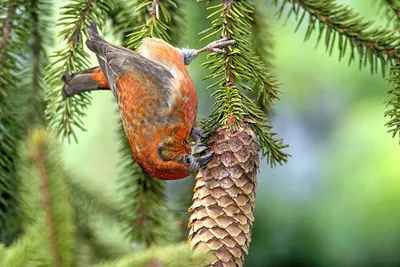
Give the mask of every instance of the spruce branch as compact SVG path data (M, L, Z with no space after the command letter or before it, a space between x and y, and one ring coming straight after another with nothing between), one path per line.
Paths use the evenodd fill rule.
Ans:
M390 75L387 79L392 86L392 88L386 92L389 96L386 102L386 106L387 110L384 115L384 116L389 118L389 121L384 125L389 128L388 133L392 133L393 139L397 134L400 138L400 93L400 65L396 64L398 65L393 66L390 71Z
M153 267L157 266L180 267L184 266L197 267L203 267L209 260L209 255L205 254L203 250L195 251L191 251L187 243L184 244L172 245L160 247L153 247L132 255L128 255L117 260L96 265L93 267Z
M75 127L85 131L82 119L86 114L85 111L90 104L91 98L87 92L63 99L60 97L64 86L61 79L64 74L70 74L89 67L88 66L89 55L84 50L83 34L85 36L90 21L94 21L97 25L102 26L108 16L108 12L113 9L113 1L109 0L74 0L73 3L67 5L62 8L63 11L57 25L63 27L63 30L59 33L59 37L64 40L66 44L65 48L55 52L53 56L54 60L50 66L45 79L48 89L46 93L46 118L50 127L56 129L56 133L71 141L71 136L77 143L77 137L75 131Z
M2 34L0 38L0 105L0 151L9 152L14 144L14 137L9 129L5 127L8 122L4 122L11 117L7 108L11 108L11 106L7 100L8 94L17 86L14 79L18 79L13 72L19 70L18 62L15 60L12 49L13 45L11 38L11 34L13 29L13 22L16 15L17 4L10 1L4 3L4 8L1 9L0 24L0 29ZM12 164L7 156L12 157L11 153L1 153L0 161L3 169L7 169L7 162L11 168ZM7 175L0 172L0 177L4 177Z
M92 221L95 220L101 219L107 222L107 225L116 225L122 228L122 224L123 220L119 206L119 202L106 195L102 190L94 188L93 185L87 184L74 178L69 173L67 181L68 190L70 194L71 203L75 216L76 235L77 241L80 245L75 247L74 249L77 261L80 262L80 256L81 254L86 261L88 255L85 252L82 254L82 244L86 245L90 250L91 260L96 263L117 258L123 255L123 251L119 248L113 247L111 243L101 239L101 235L96 232Z
M41 190L43 201L43 205L47 219L47 225L49 232L49 244L53 259L54 266L61 266L61 259L60 252L57 248L57 244L55 224L53 216L54 210L51 204L52 200L51 195L49 191L48 174L45 161L44 154L44 147L37 147L38 151L33 153L37 153L35 154L34 159L36 162L36 167L39 171L39 176ZM37 145L42 146L42 143Z
M72 205L75 211L78 221L81 214L82 215L93 214L106 217L121 222L122 220L118 202L113 200L109 197L105 196L103 192L99 190L95 190L92 186L86 185L82 182L78 182L68 176L67 183L68 189L71 195Z
M251 36L251 40L252 48L254 52L268 68L272 69L272 59L274 58L273 47L273 36L270 30L270 25L268 24L266 10L263 0L253 2L254 10L252 14L251 29L252 27ZM262 99L258 97L257 104L263 111L267 115L272 114L274 108L269 104L262 103ZM253 99L257 99L257 92L248 92L247 95Z
M18 227L17 220L19 209L16 193L18 186L18 180L16 176L16 164L18 160L18 155L16 147L16 143L24 135L24 128L20 118L22 114L18 109L17 93L22 93L19 86L21 77L18 75L23 67L21 62L26 59L25 46L27 42L26 23L26 16L25 9L20 1L3 1L0 11L0 230L0 243L10 244L18 232Z
M148 13L147 9L143 8L135 12L131 11L137 9L139 0L126 1L122 0L120 1L116 1L116 7L111 15L110 14L112 24L116 31L117 32L122 33L122 45L127 47L129 39L128 35L133 32L133 30L136 26L145 24L148 17Z
M135 17L137 22L141 23L141 25L134 27L132 32L127 36L128 40L127 44L129 49L135 49L139 46L142 39L146 37L154 37L162 39L174 45L179 45L182 40L181 36L185 28L185 18L183 10L183 0L164 0L142 1L138 0L136 3L136 11L138 15Z
M7 53L12 30L13 18L15 16L16 8L17 8L16 4L6 2L3 7L8 7L2 10L6 13L2 15L3 19L2 24L2 38L0 41L0 45L1 49L0 54L0 69L3 69L5 65L7 57Z
M42 201L40 197L40 187L38 178L39 174L32 157L33 151L29 137L25 142L21 142L18 148L19 155L18 170L18 178L19 184L17 192L15 194L19 200L19 209L20 211L18 223L23 232L10 246L5 249L0 251L0 266L3 267L13 266L17 267L34 266L49 266L53 264L48 243L47 227L45 219L45 214L42 205Z
M369 65L372 74L379 70L379 61L383 76L386 70L400 59L400 51L399 32L385 28L379 27L371 28L373 21L366 21L356 12L351 8L345 5L339 5L333 0L324 0L320 1L306 0L274 0L273 2L278 8L277 14L281 17L288 3L289 5L288 19L293 13L297 22L296 32L304 21L309 21L304 40L309 40L313 32L318 28L318 33L317 46L323 38L327 53L332 54L335 45L339 52L339 61L349 53L349 65L356 60L356 54L359 58L359 65L360 69Z
M3 250L0 250L0 267L10 267L43 266L51 266L51 258L49 258L45 248L43 248L43 243L45 240L43 233L43 222L38 222L33 225L29 226L26 230L24 235L13 243L11 246Z
M106 241L100 239L98 234L96 233L91 225L90 226L87 219L83 221L78 221L76 225L77 229L77 238L80 245L75 248L76 254L83 254L86 260L87 256L86 253L82 253L82 247L82 243L86 245L90 248L90 252L91 258L89 262L93 264L117 259L126 255L125 251L121 251L121 249ZM81 262L82 266L88 266L88 264L82 264L82 260L78 260L80 264Z
M47 19L51 16L52 6L50 2L46 0L32 0L28 2L28 10L30 18L31 50L29 53L28 66L24 69L20 75L27 78L22 81L21 88L27 88L27 95L21 94L21 102L20 106L25 114L27 128L36 125L41 125L45 122L44 111L45 110L43 97L45 89L45 85L43 81L48 63L48 57L46 51L46 47L52 44L52 37L49 31L51 22Z
M15 189L16 185L15 180L15 163L17 159L17 154L15 148L15 141L11 127L15 121L11 117L7 109L11 105L7 105L6 98L10 90L14 89L13 79L15 75L12 74L12 69L16 68L14 61L8 61L9 53L9 45L11 36L12 24L12 20L15 15L16 5L6 2L4 5L8 8L1 9L0 24L0 28L2 35L0 41L0 196L1 200L0 211L0 229L2 229L0 236L0 241L6 244L10 243L13 238L15 231L12 226L15 214L10 215L11 207L15 202L12 195L15 194ZM12 63L12 66L5 67L6 62ZM8 80L12 82L12 85L8 84Z
M254 8L252 1L242 1L226 0L221 3L211 5L207 9L213 11L208 17L213 19L211 27L203 31L204 39L218 34L222 37L231 38L237 41L237 47L228 46L222 55L214 53L209 54L206 62L202 64L213 72L205 78L217 79L208 88L218 87L212 95L216 98L210 117L201 123L208 132L212 132L221 124L237 127L245 121L250 122L254 130L260 137L260 145L263 155L267 157L272 166L286 162L289 155L281 150L288 146L283 144L281 139L276 139L270 130L272 127L259 106L271 105L273 100L278 98L279 91L277 79L271 72L268 67L252 49L252 43L247 39L251 36ZM247 97L247 93L253 93L257 96L255 101ZM206 2L206 0L199 0L199 2ZM256 100L259 105L255 105Z
M381 7L384 9L389 26L391 23L394 27L394 29L398 29L400 25L400 2L396 0L381 0L380 2Z
M185 1L181 0L163 0L151 2L152 1L136 0L131 1L117 1L117 8L113 17L113 23L118 32L122 32L124 37L123 44L132 48L136 48L140 40L129 43L130 38L142 30L149 33L149 27L156 27L156 24L161 22L165 27L167 24L166 35L169 39L169 43L176 46L183 45L184 42L183 33L186 28L185 19L186 21L185 5ZM159 15L156 21L149 21L152 16L151 14L153 6L153 4L156 9L158 5L158 13ZM154 36L160 37L156 33ZM135 9L135 13L131 11Z
M48 16L50 4L45 0L33 0L29 1L4 1L0 20L2 36L0 38L1 47L0 54L0 196L1 200L0 209L0 240L8 244L21 228L19 219L21 212L16 195L20 182L16 172L17 153L16 144L27 132L28 127L40 122L43 117L43 102L42 98L43 86L42 80L46 63L42 37L51 40L47 33L46 15ZM27 43L32 45L27 47Z
M268 24L267 18L266 9L264 5L264 1L260 0L261 1L255 1L254 5L254 10L251 15L252 16L251 27L251 38L252 48L256 55L270 68L272 67L271 59L275 58L274 57L273 48L273 36L271 32L269 22Z
M27 169L25 177L23 181L25 182L24 188L33 187L32 190L36 190L36 201L31 201L32 197L26 190L21 197L32 203L31 214L32 219L39 222L44 220L44 226L46 234L48 247L52 260L52 266L72 266L73 262L74 232L73 215L66 183L65 173L60 163L60 154L54 138L47 132L43 129L35 129L29 136L23 149L21 158L24 160Z

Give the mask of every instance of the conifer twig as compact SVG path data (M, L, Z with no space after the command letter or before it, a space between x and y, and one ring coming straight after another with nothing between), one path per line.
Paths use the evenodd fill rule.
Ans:
M33 0L28 1L30 6L29 11L30 29L32 37L32 43L31 50L29 52L29 62L27 62L28 66L22 71L20 75L27 78L22 81L23 85L20 87L27 88L27 93L25 98L21 93L21 105L22 109L25 114L26 122L27 127L45 123L44 110L44 97L45 85L43 81L48 63L48 59L46 51L46 47L53 43L52 35L49 33L50 23L48 19L51 13L51 3L46 0Z
M2 78L0 81L0 119L4 119L7 115L7 111L6 109L8 105L4 102L6 102L7 91L4 90L8 87L3 82L9 79L11 83L11 87L15 86L14 78L16 78L13 74L8 72L8 68L4 68L8 58L9 49L11 34L12 30L13 18L16 14L16 7L17 7L15 3L7 3L6 1L5 6L9 5L4 11L5 14L1 14L5 17L1 22L1 31L2 35L0 41L0 74ZM13 138L2 123L0 125L0 141L1 139L0 146L2 144L11 146L15 144L14 143ZM14 64L13 68L16 68Z
M391 68L390 75L387 79L391 85L393 87L387 91L388 96L388 100L386 102L387 111L385 112L384 116L389 118L389 121L384 125L389 128L388 133L392 133L393 138L398 134L400 139L400 79L400 65L397 65Z
M77 213L77 217L89 214L94 214L105 217L110 218L118 222L122 222L121 212L118 206L119 204L118 202L104 195L105 193L99 190L94 190L93 186L90 186L83 182L78 182L73 179L69 177L67 181L67 184L71 197L72 204L76 213Z
M43 222L38 222L26 228L24 235L13 243L13 244L2 251L0 249L0 267L10 267L43 266L51 266L51 259L44 253L45 249L44 250L43 245L45 238L43 234Z
M6 18L4 20L2 24L2 37L0 41L0 49L1 47L0 54L0 69L3 69L7 58L6 54L8 49L9 41L11 35L12 27L12 22L13 22L12 18L15 14L16 9L16 5L14 4L10 4L8 9L7 12Z
M107 12L113 9L113 1L109 0L102 1L98 0L76 0L72 3L63 7L64 10L58 24L64 27L59 36L66 41L66 47L54 53L55 60L49 67L49 71L45 79L49 88L46 94L46 102L47 106L46 113L46 118L49 122L49 126L56 129L57 134L67 138L69 142L72 137L77 143L77 137L75 131L75 127L85 131L82 119L85 115L85 111L91 100L90 96L87 92L67 98L62 99L61 94L64 86L61 79L64 74L70 74L86 68L88 68L89 55L84 51L83 44L83 34L85 34L90 21L93 21L101 27L107 17Z
M16 148L16 144L23 134L23 127L22 122L18 117L22 114L17 108L18 106L16 97L19 87L20 78L17 74L20 72L22 67L19 61L25 59L25 54L22 53L21 45L23 46L27 42L26 37L15 33L25 28L24 13L19 10L22 14L18 16L17 11L21 1L3 1L0 11L0 192L2 205L0 205L0 241L6 244L10 244L17 234L18 229L17 220L19 212L18 201L16 195L18 184L16 176L16 166L18 159L18 154Z
M381 0L381 5L386 11L386 16L389 23L393 23L396 30L397 29L398 31L398 27L400 26L400 2L396 0Z
M254 3L254 10L252 14L252 20L251 27L252 31L251 34L251 38L252 48L257 56L269 67L271 68L272 66L271 60L274 58L273 47L273 36L270 30L270 26L268 22L267 23L266 9L264 5L264 1L261 0Z
M60 162L59 152L57 148L56 143L52 136L43 129L35 129L29 136L27 142L25 155L29 156L28 163L36 177L31 180L38 185L41 202L41 207L35 207L43 210L43 215L39 212L33 219L40 221L42 216L44 216L45 221L49 248L52 256L53 265L58 267L63 266L68 267L73 265L73 242L75 229L73 223L72 211L64 172Z
M347 51L350 49L349 64L356 59L356 54L359 54L359 67L362 68L369 65L371 73L377 72L380 60L383 76L386 69L400 60L400 51L399 32L385 28L380 27L370 28L374 21L366 21L361 17L351 8L345 5L339 5L333 0L314 1L312 0L274 0L273 2L278 8L277 15L281 16L287 4L291 5L287 17L289 17L293 14L298 22L296 32L303 21L308 20L308 26L306 31L305 40L308 40L316 28L318 28L318 38L317 45L324 35L324 41L327 52L332 53L334 46L338 47L340 60L345 56ZM307 13L309 19L305 19Z
M172 245L160 247L153 247L132 255L128 255L117 260L103 263L93 266L96 267L161 267L165 266L172 267L181 267L185 266L189 267L203 267L209 260L209 255L204 254L204 251L190 251L188 244L179 244L177 245Z
M32 50L32 54L34 63L32 70L32 76L31 83L32 91L31 96L28 102L28 106L32 109L28 112L27 119L27 123L33 123L36 117L44 115L42 110L38 108L38 105L33 104L38 93L40 89L38 83L40 82L37 78L41 78L41 56L44 52L42 46L42 37L39 28L38 14L35 11L37 7L37 1L32 1L33 10L31 11L33 40Z
M123 219L125 223L124 231L132 242L137 242L149 246L156 243L161 243L166 239L167 229L167 224L165 220L167 214L166 193L165 182L156 179L143 172L143 170L138 166L134 160L129 142L121 124L120 129L120 137L122 140L121 153L123 157L121 160L121 175L119 180L120 190L124 195L124 199L121 206L121 211Z
M251 40L252 48L255 54L267 67L271 69L273 68L272 61L274 57L273 48L273 36L270 30L270 26L267 21L266 9L264 5L264 1L260 0L261 1L255 1L254 6L254 10L252 14L251 30ZM263 103L261 98L257 98L257 92L247 92L247 95L252 98L257 100L257 104L267 116L273 113L273 107L267 102Z
M251 33L252 15L254 8L252 1L240 1L226 0L219 4L210 5L207 9L213 11L209 18L213 18L212 26L201 33L205 35L202 39L208 38L217 34L237 41L237 47L229 46L224 48L226 53L222 55L214 53L209 54L208 59L203 65L207 66L213 73L206 77L217 80L207 88L218 87L212 95L216 98L210 117L202 122L204 127L208 132L212 132L221 124L230 125L235 128L244 121L252 121L251 126L260 139L260 145L263 156L267 156L268 161L272 166L286 162L289 155L282 151L287 146L279 139L274 137L275 133L271 132L272 127L260 106L271 105L273 100L278 98L279 90L277 80L268 67L252 50L248 37ZM256 99L252 99L247 96L247 92L254 92ZM259 104L255 104L256 100Z
M45 148L43 143L39 143L37 149L34 153L33 160L35 161L36 167L39 171L39 177L40 187L42 195L43 201L43 207L46 215L47 227L49 234L49 243L50 250L52 254L54 265L57 267L61 266L61 260L56 239L57 234L55 228L55 223L53 220L52 215L54 212L52 205L51 206L52 201L49 190L48 178L49 179L46 166L44 153Z

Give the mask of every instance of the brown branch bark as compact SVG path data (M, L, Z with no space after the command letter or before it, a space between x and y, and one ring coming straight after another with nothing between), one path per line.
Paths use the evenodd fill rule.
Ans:
M46 166L46 159L45 155L46 151L46 145L42 142L37 146L37 150L33 153L33 158L35 161L36 166L39 171L39 180L42 200L43 210L44 208L49 234L49 248L54 262L54 266L58 267L61 266L61 257L59 252L57 248L58 246L56 238L56 233L55 224L52 216L53 212L51 204L51 196L49 190L48 174Z

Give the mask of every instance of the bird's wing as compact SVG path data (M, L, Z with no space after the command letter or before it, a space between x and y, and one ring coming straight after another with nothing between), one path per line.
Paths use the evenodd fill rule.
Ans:
M123 72L141 73L145 77L152 77L159 86L156 87L162 90L159 95L163 97L162 101L168 105L168 101L171 95L171 92L173 76L170 71L163 66L150 60L135 52L123 47L109 43L106 41L99 35L95 24L93 22L88 30L89 38L86 42L87 47L96 54L100 65L111 89L116 99L117 99L117 80Z

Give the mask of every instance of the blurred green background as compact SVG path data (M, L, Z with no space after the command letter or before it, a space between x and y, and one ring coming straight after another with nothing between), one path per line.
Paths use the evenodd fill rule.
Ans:
M267 4L269 22L275 47L273 64L284 93L276 104L276 115L272 118L275 130L290 146L287 150L292 156L287 164L271 169L263 159L258 177L256 213L250 252L246 259L246 267L277 266L400 266L400 155L398 139L392 139L385 128L384 107L386 84L380 74L370 75L368 68L359 72L357 63L347 67L347 58L339 63L336 53L329 57L322 44L315 50L316 32L309 42L303 43L306 23L294 34L295 23L294 18L289 19L287 25L282 27L284 20L278 20L274 15L276 9ZM66 168L73 171L78 178L106 196L117 199L118 157L117 119L116 106L109 91L92 92L93 102L84 121L88 131L79 134L79 144L63 144L63 154ZM199 43L198 33L210 23L206 19L205 5L189 0L187 4L189 22L186 38L189 47L199 48L206 43ZM208 73L200 65L204 59L204 55L189 66L189 71L196 84L199 95L200 107L198 120L208 114L211 106L210 91L204 90L208 83L200 80ZM386 22L372 1L354 1L336 1L349 4L368 18L382 24ZM175 199L184 192L190 193L186 187L194 182L187 179L168 183L170 200ZM120 240L117 228L103 234L111 239ZM102 30L107 39L117 41L109 26Z

